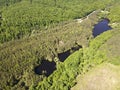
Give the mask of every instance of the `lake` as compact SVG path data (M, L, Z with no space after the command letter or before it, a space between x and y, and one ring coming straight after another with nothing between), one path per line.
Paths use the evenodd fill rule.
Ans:
M109 20L107 19L103 19L103 20L99 22L99 23L94 26L93 32L93 36L96 37L98 35L99 35L104 32L108 30L109 30L113 29L107 24L109 24Z

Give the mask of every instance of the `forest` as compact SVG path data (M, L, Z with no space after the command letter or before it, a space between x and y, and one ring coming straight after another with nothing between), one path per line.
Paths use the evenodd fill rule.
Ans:
M0 37L0 41L1 43L16 39L25 38L23 37L28 37L35 31L39 30L39 31L44 29L48 29L51 25L57 24L57 23L65 21L79 18L83 17L87 15L96 9L103 9L107 3L108 3L112 0L108 0L106 1L104 0L100 1L98 0L94 2L94 0L90 1L87 1L87 3L83 0L79 1L77 0L73 1L69 0L58 0L60 1L52 0L40 0L42 1L37 0L33 0L31 4L30 1L22 0L24 1L19 0L15 2L16 4L13 4L15 0L11 0L13 1L4 2L10 4L10 5L5 6L1 11L1 18ZM17 3L18 1L21 3ZM88 7L85 9L83 8ZM90 4L92 5L87 5ZM12 4L14 5L11 5ZM77 9L78 8L80 9Z
M119 90L120 83L120 79L116 77L120 75L120 72L113 73L118 70L120 66L120 47L119 49L120 41L119 37L120 35L120 5L119 7L120 1L118 0L0 0L0 90L90 90ZM87 78L91 72L91 74L99 66L103 68L104 64L106 64L106 67L110 65L114 65L115 69L111 66L110 67L114 70L111 73L115 74L114 78L117 79L113 87L106 89L107 83L105 87L104 82L100 83L99 85L95 84L94 87L87 85ZM109 22L111 29L101 34L96 37L93 36L93 30L96 24L106 18ZM101 86L104 83L103 87L95 89L95 87ZM108 84L113 82L107 82ZM83 83L84 85L80 87ZM99 73L99 70L96 71ZM84 77L83 79L80 77ZM82 80L85 79L85 81Z

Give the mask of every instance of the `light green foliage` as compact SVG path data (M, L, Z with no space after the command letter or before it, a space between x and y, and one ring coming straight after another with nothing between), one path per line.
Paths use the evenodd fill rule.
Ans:
M120 30L118 29L119 30L115 29L113 30L116 30L116 35L115 35L107 41L106 40L106 44L105 42L104 44L101 48L100 46L100 51L103 51L101 52L105 51L107 54L108 62L111 62L113 64L120 65L120 58L119 60L120 56L119 58L120 51L119 47L120 49L119 45L120 47L120 38L119 40L120 34Z
M115 2L115 4L110 7L109 10L110 14L109 12L108 17L109 18L111 23L115 23L115 22L119 23L120 21L119 14L120 16L120 4L119 6L120 2L119 0Z

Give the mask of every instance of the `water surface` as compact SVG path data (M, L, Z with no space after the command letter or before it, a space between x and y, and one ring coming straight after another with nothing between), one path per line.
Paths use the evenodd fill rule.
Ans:
M47 76L51 75L54 71L55 69L56 71L56 63L53 61L51 62L47 60L42 60L41 64L39 66L35 67L34 72L35 70L35 73L39 75L43 75L43 73L46 77Z
M77 46L71 47L72 48L64 52L60 53L58 53L58 57L61 62L63 62L73 53L83 47L79 45L75 45Z
M107 24L109 24L109 20L107 19L103 19L103 20L99 22L99 23L94 26L93 33L94 38L95 37L100 34L108 30L113 29Z

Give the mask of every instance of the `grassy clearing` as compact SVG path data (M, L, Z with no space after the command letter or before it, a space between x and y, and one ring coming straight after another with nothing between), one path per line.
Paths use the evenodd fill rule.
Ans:
M120 73L119 68L120 70L120 65L118 66L108 63L104 63L100 65L99 65L93 69L92 68L89 72L82 76L81 75L77 77L77 84L70 90L119 90L120 86L119 87L120 83L120 76L119 78Z
M103 51L103 47L105 51L106 49L107 53L107 57L109 58L109 62L113 63L114 64L119 65L120 63L120 55L119 57L120 53L120 49L119 48L120 42L119 38L120 34L116 35L106 42L100 49Z

